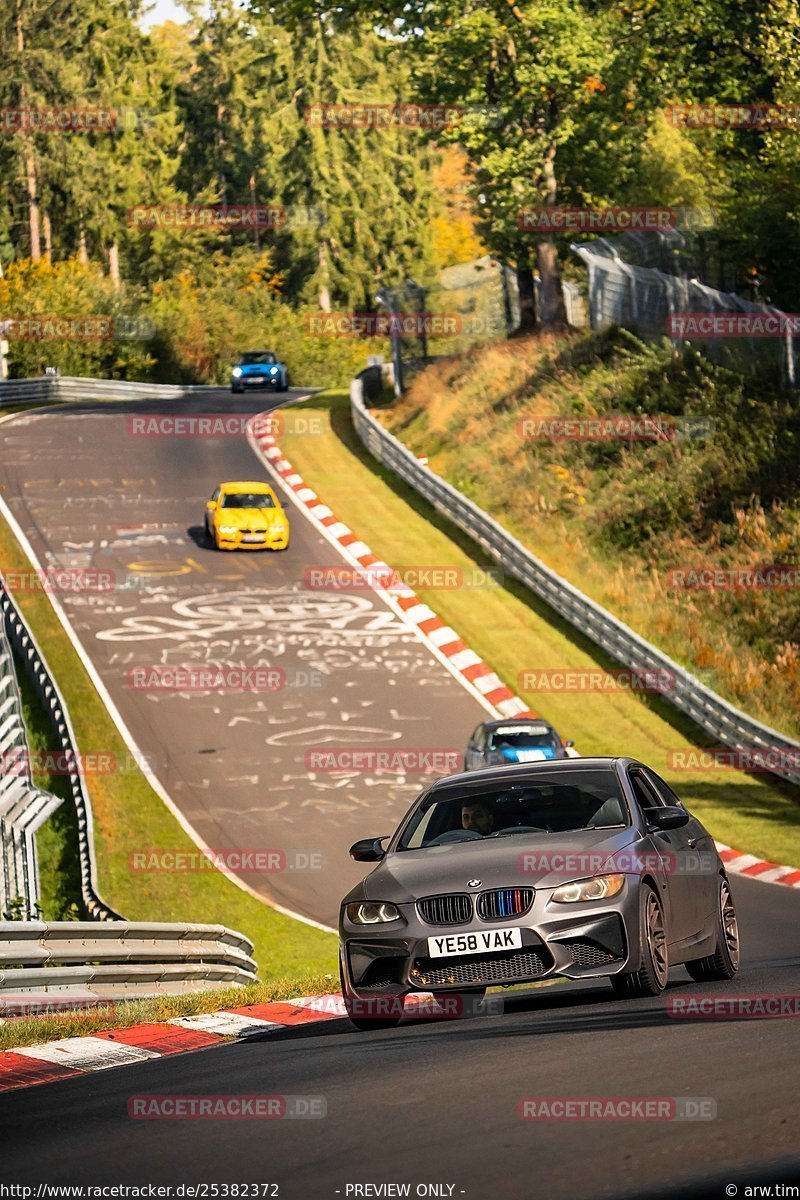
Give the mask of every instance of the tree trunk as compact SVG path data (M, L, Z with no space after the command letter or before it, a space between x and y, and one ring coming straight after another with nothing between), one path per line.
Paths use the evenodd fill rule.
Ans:
M42 215L42 223L45 248L45 257L48 262L52 262L52 235L51 222L48 214L45 211Z
M331 313L331 306L329 284L329 266L327 254L327 243L323 240L319 241L318 258L320 270L319 301L319 306L321 311L327 313Z
M519 334L527 334L537 329L537 321L534 278L532 267L528 261L517 263L517 278L520 314Z
M561 326L566 325L566 318L557 248L554 240L551 236L540 238L537 247L537 260L541 284L540 299L540 312L542 325L546 327ZM544 160L543 176L545 187L545 206L549 208L555 205L557 197L557 183L554 166L556 151L555 143L551 143Z
M30 256L33 261L39 261L41 257L41 248L39 210L37 188L36 164L32 139L28 135L23 140L25 174L29 216ZM24 62L25 43L23 23L22 0L17 0L16 9L16 33L17 49L21 63ZM26 104L24 87L20 86L20 106L23 110Z
M116 289L121 288L121 283L119 259L119 249L118 244L115 240L109 248L109 274L113 284Z
M88 264L89 259L87 249L85 231L82 223L79 230L79 241L77 257L78 257L78 261L85 265Z
M537 260L541 284L540 291L540 312L542 325L546 327L562 326L566 324L566 317L557 248L555 242L551 237L540 241L537 247Z
M39 261L41 256L40 218L37 189L36 167L32 143L26 140L25 153L25 166L29 219L30 247L30 256L33 261Z
M221 186L221 204L226 207L228 202L227 191L227 181L225 169L225 150L226 144L223 131L226 112L224 105L218 103L216 107L216 137L219 175Z
M255 175L251 173L249 184L251 205L254 211L253 222L253 240L257 249L260 249L260 235L257 220L256 188Z

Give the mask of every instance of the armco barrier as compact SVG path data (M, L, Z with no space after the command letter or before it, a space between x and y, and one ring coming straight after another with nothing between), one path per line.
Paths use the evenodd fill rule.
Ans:
M711 691L703 683L603 608L555 573L495 521L451 485L427 468L366 410L360 378L351 382L351 409L355 429L367 450L470 536L512 576L548 603L552 609L620 664L638 673L668 671L675 683L662 697L690 718L716 742L733 749L746 752L758 750L786 756L789 761L768 765L771 774L800 785L800 744L752 718Z
M77 744L65 703L37 644L0 576L0 613L9 640L16 649L26 672L38 695L52 729L55 744L50 749L70 754L75 767L67 777L72 801L76 811L77 819L82 898L88 914L95 920L118 920L119 916L103 902L96 890L96 868L94 854L91 805L83 775Z
M158 994L256 982L257 976L252 943L241 934L218 925L129 922L10 922L0 922L0 1012L11 994L22 1009L26 994L33 994L38 1004L46 1006L47 1000L79 990L98 998Z
M194 385L184 386L123 381L104 380L76 377L49 376L35 379L13 380L0 383L0 406L30 403L61 402L100 399L124 400L151 399L178 399L187 394L207 394L220 388L207 385Z
M5 633L4 622L0 617L0 920L5 912L10 914L17 905L21 906L21 914L29 918L37 914L39 890L35 835L42 824L62 802L60 798L38 789L33 783L28 755L28 744L11 646Z

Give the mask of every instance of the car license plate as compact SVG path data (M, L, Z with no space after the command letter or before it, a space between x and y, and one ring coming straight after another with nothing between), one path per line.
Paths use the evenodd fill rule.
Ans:
M265 539L265 535L254 533L244 534L241 539L245 543L262 543Z
M261 375L253 375L249 376L249 382L259 383L264 382L264 377Z
M522 933L520 928L510 928L428 937L428 957L437 958L471 954L482 954L518 948L522 947Z

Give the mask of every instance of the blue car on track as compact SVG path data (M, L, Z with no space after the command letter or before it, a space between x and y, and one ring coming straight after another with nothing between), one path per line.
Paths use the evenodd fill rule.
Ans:
M522 717L483 722L472 733L464 758L464 770L469 771L506 765L556 760L578 756L572 741L563 741L551 724L539 718Z
M232 368L231 391L237 395L251 389L272 389L278 391L285 391L290 387L288 368L287 364L279 361L275 353L268 350L255 350L242 353L236 365Z

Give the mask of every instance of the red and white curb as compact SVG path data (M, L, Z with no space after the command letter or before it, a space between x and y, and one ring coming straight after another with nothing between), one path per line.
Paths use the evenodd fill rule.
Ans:
M235 1040L241 1040L323 1021L344 1019L347 1015L342 996L337 993L283 1001L277 1001L170 1019L163 1023L144 1024L17 1048L0 1053L0 1093L26 1087L201 1049ZM405 999L405 1016L413 1018L417 1007L424 1004L426 1016L437 1016L436 1005L432 1012L430 994L419 994Z
M397 582L391 567L382 560L343 522L339 520L284 456L271 429L275 415L268 412L254 417L249 431L251 445L271 474L276 476L297 503L299 508L352 565L369 571L370 585L415 628L435 655L440 658L488 710L499 716L536 716L523 700L511 691L475 652L406 584ZM718 842L717 847L728 871L766 882L800 887L800 870L766 861ZM381 574L393 580L389 586L380 586Z
M717 848L728 872L736 873L768 883L774 883L796 888L800 888L800 869L767 861L727 846L716 841Z
M368 572L369 586L382 595L394 610L411 626L434 653L494 717L534 716L527 704L506 686L482 659L406 584L343 522L339 520L283 455L270 428L275 414L263 413L253 419L250 429L251 445L271 474L276 475L314 525L335 546L350 565ZM391 581L387 584L381 584L381 576Z

